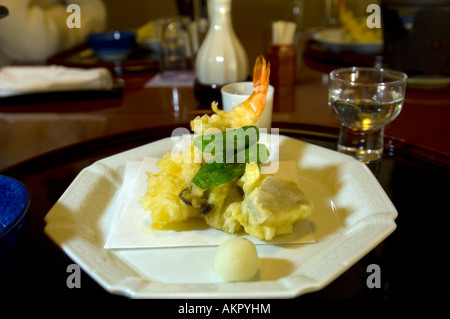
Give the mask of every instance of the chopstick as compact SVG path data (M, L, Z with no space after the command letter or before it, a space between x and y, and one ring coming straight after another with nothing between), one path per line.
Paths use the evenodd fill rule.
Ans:
M295 32L296 28L296 24L294 22L284 21L274 21L276 22L272 22L272 43L275 45L285 45L292 44L294 41Z

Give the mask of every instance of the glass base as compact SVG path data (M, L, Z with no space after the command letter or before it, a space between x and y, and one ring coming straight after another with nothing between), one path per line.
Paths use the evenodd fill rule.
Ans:
M349 155L357 159L357 160L367 164L370 162L372 162L381 158L383 153L383 149L371 150L363 150L352 147L348 147L340 145L339 144L337 150L342 153Z
M383 154L384 144L384 129L365 131L354 130L341 125L337 148L339 152L349 155L366 164L381 158Z

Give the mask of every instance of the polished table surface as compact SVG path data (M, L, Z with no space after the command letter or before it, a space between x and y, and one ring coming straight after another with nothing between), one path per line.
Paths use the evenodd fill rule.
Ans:
M55 100L51 97L41 102L39 98L17 103L0 102L0 169L43 153L68 145L88 140L136 130L187 122L193 119L196 115L210 112L210 107L201 105L195 97L192 87L149 87L148 83L157 73L151 70L146 72L129 72L116 77L116 82L124 87L110 96L88 99L82 95L69 101L63 97ZM404 106L399 116L386 129L387 136L443 154L450 157L450 86L442 88L428 89L407 88ZM332 115L327 104L328 90L328 72L339 66L327 64L314 60L306 60L301 79L296 84L292 103L285 103L273 112L273 121L333 127L338 127L338 122Z
M123 89L118 96L68 101L45 102L33 101L23 104L0 105L0 115L10 121L33 117L48 124L48 119L53 117L60 121L94 119L93 125L100 128L85 132L82 124L70 128L78 131L75 139L48 145L44 154L3 169L1 173L18 179L26 185L31 195L30 215L26 233L15 252L13 266L2 279L2 294L7 289L11 295L20 294L38 300L45 300L105 298L123 299L106 292L84 272L82 277L83 289L67 289L67 266L73 262L44 234L44 217L81 170L97 160L170 135L174 127L185 126L195 115L209 112L208 108L200 105L191 87L145 87L156 72L125 73L117 78L123 83ZM386 130L385 153L383 159L369 166L398 210L397 230L341 276L322 290L302 296L295 300L337 299L350 298L376 300L390 299L395 300L423 297L449 297L449 280L444 267L448 249L447 228L449 220L447 197L450 180L450 93L448 88L430 89L418 89L408 88L404 108L401 114ZM307 64L303 80L296 84L294 104L274 111L272 127L280 127L280 133L332 149L336 147L338 124L329 112L327 104L327 73L333 66L311 61ZM368 289L366 267L370 264L378 264L382 268L382 289ZM30 144L35 143L33 139L40 131L34 131L35 123L24 133Z

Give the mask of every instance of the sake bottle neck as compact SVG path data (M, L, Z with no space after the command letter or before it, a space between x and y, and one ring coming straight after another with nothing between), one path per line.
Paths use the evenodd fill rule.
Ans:
M211 27L216 30L220 30L224 28L232 27L231 14L231 0L210 0L211 23Z

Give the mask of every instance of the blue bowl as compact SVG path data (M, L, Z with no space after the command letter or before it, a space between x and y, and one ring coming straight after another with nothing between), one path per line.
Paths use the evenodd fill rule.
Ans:
M104 31L106 32L93 33L88 35L87 40L89 45L96 55L100 57L101 60L106 61L112 61L125 60L129 55L134 48L136 44L136 32L130 31Z
M0 271L4 270L8 264L11 253L22 235L24 231L27 219L27 215L30 202L30 196L25 186L20 182L12 178L6 176L0 175Z

